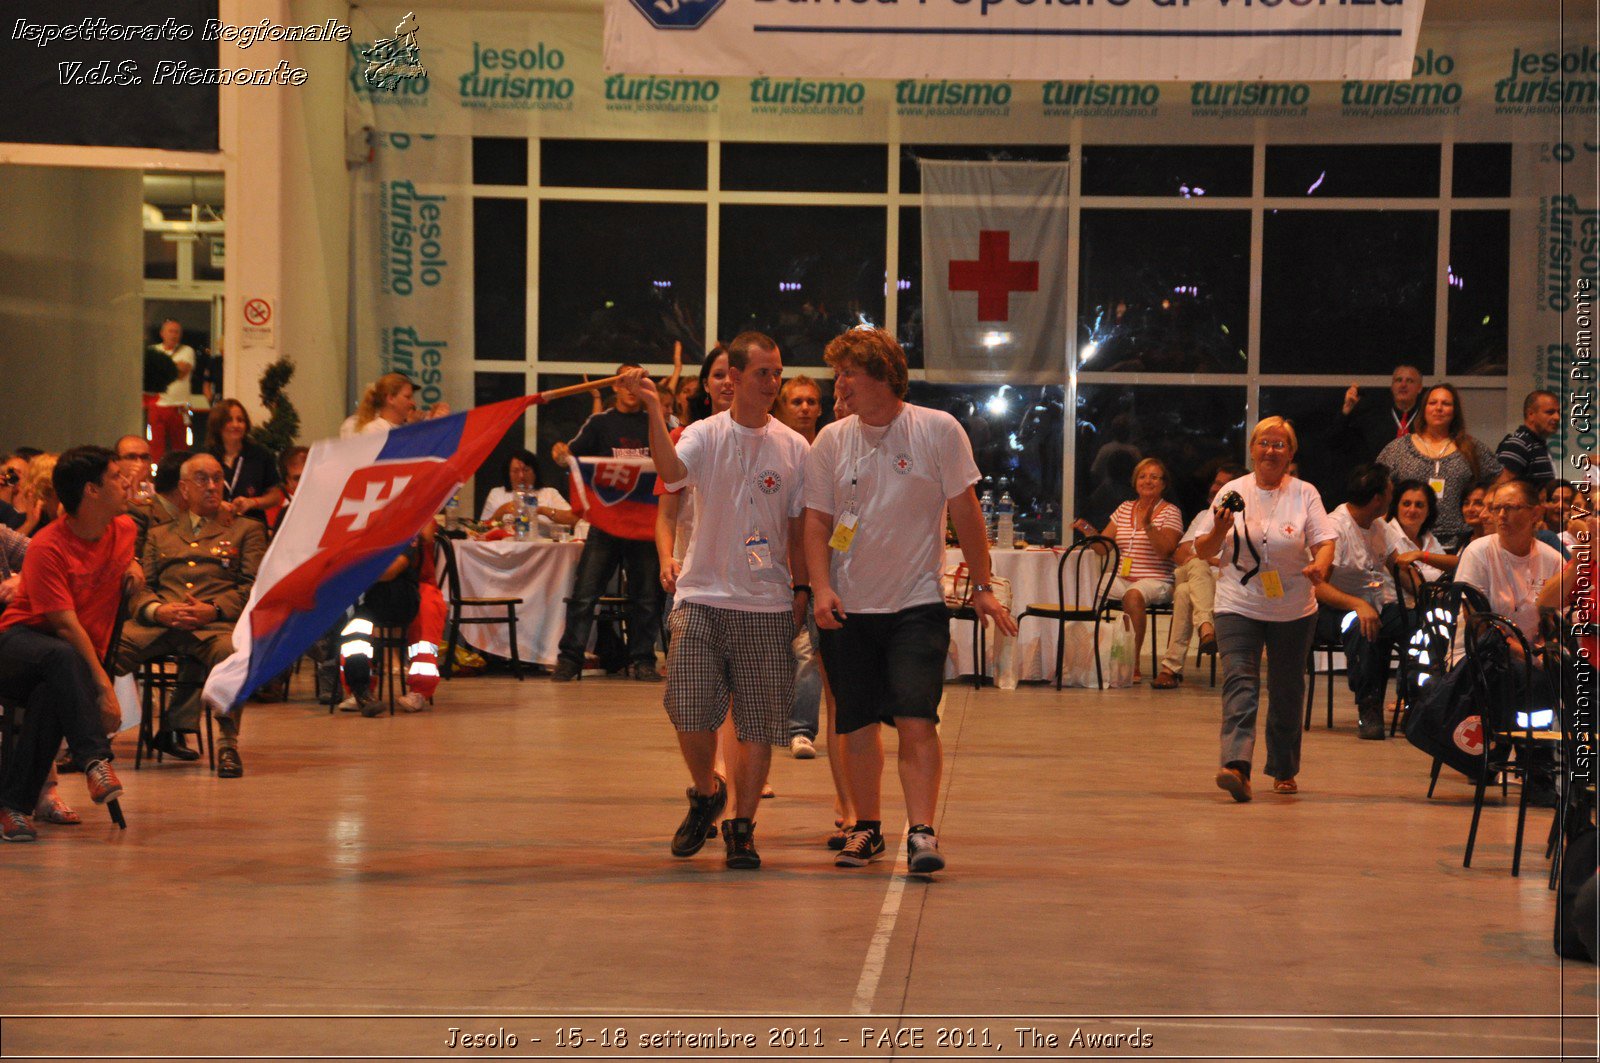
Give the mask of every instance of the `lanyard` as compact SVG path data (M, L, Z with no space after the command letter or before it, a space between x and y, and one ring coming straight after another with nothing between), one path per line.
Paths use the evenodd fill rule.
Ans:
M242 449L235 461L233 471L227 485L227 496L230 500L236 496L240 477L242 473L243 461L245 454Z
M1236 515L1235 537L1232 563L1234 568L1239 569L1240 537L1236 521L1243 521L1243 539L1254 561L1253 567L1241 577L1240 584L1246 584L1261 571L1263 561L1262 554L1268 547L1268 536L1282 496L1276 491L1272 492L1273 504L1272 510L1262 524L1262 546L1259 552L1255 546L1250 531L1248 513L1259 505L1261 489L1253 485L1257 505L1248 507L1245 514Z
M891 422L885 427L882 435L874 445L865 453L854 459L852 466L849 500L845 512L856 512L857 490L861 463L871 459L886 442L904 411L904 404ZM858 443L857 449L866 447L866 434L864 425L858 414L856 436Z
M737 460L741 470L741 482L747 496L748 503L752 511L756 507L751 487L752 468L759 464L759 457L771 425L770 415L760 431L750 465L746 466L738 423L732 421L730 413L730 422L733 432L733 439Z
M1391 415L1397 427L1395 438L1400 438L1408 434L1411 423L1416 415L1417 407L1413 406L1412 410L1402 419L1398 410L1391 405Z

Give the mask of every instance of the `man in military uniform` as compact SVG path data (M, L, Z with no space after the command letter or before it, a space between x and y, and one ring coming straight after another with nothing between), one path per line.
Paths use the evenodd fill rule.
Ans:
M165 713L155 744L164 754L192 760L199 755L184 744L180 732L196 730L201 712L200 688L210 670L233 652L232 631L245 605L266 546L265 528L257 521L237 521L226 527L218 519L224 482L222 468L215 458L202 452L189 458L180 469L179 490L186 511L168 523L150 526L143 556L146 585L132 598L119 652L118 669L126 672L142 661L174 653L182 659L178 696ZM218 718L217 767L220 778L241 777L243 765L237 750L238 713Z

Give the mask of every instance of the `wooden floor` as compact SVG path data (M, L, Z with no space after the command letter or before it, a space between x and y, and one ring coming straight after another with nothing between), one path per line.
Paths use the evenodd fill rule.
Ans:
M758 873L726 871L717 842L686 862L667 853L687 782L655 685L592 678L570 685L482 677L446 683L433 713L367 720L302 701L250 708L244 723L245 779L220 782L199 765L167 763L135 773L126 736L118 746L128 830L116 832L70 778L62 789L86 814L80 828L43 828L37 844L0 846L0 879L7 903L0 951L4 1054L64 1057L452 1055L450 1028L518 1039L498 1055L766 1056L770 1058L1121 1055L1170 1058L1595 1056L1596 969L1554 956L1543 844L1549 812L1532 814L1522 878L1508 876L1515 807L1487 809L1473 869L1461 868L1471 790L1455 778L1425 801L1427 759L1402 741L1358 742L1344 691L1336 729L1306 736L1301 796L1236 805L1213 785L1219 698L1203 685L1174 692L947 689L940 833L951 866L934 881L908 878L890 859L856 871L835 869L822 843L832 818L828 763L778 756L756 835L765 864ZM1136 1031L1135 1048L1090 1048L1088 1037ZM716 1029L756 1036L755 1047L715 1048ZM891 767L885 827L904 831ZM576 1052L559 1029L583 1027Z

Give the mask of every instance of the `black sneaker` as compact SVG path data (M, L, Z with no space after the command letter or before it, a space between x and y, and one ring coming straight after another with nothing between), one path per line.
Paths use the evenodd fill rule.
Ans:
M663 678L653 660L649 662L639 661L631 663L626 671L627 676L635 681L650 682L661 682Z
M731 869L758 869L760 865L760 857L753 843L753 822L748 819L731 819L722 822L722 831L726 847L726 866Z
M843 847L835 861L836 867L857 867L864 866L882 856L885 851L885 843L881 834L877 830L852 828Z
M725 780L718 776L716 793L710 796L702 796L691 786L687 791L690 806L688 813L672 839L671 851L674 856L684 858L694 855L702 848L708 838L715 836L714 824L726 805L727 795Z
M551 682L570 682L582 679L582 671L580 666L562 657L558 661L551 673Z
M927 826L913 827L907 837L907 848L908 872L915 874L929 874L942 870L945 865L945 861L939 850L937 837L932 828Z

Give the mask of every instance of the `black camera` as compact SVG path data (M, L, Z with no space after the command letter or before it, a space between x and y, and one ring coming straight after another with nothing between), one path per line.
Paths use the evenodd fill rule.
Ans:
M1219 497L1216 503L1216 508L1222 510L1234 513L1242 513L1245 508L1245 502L1240 494L1232 490Z
M14 487L18 485L20 478L18 471L14 468L8 468L0 472L0 487Z

